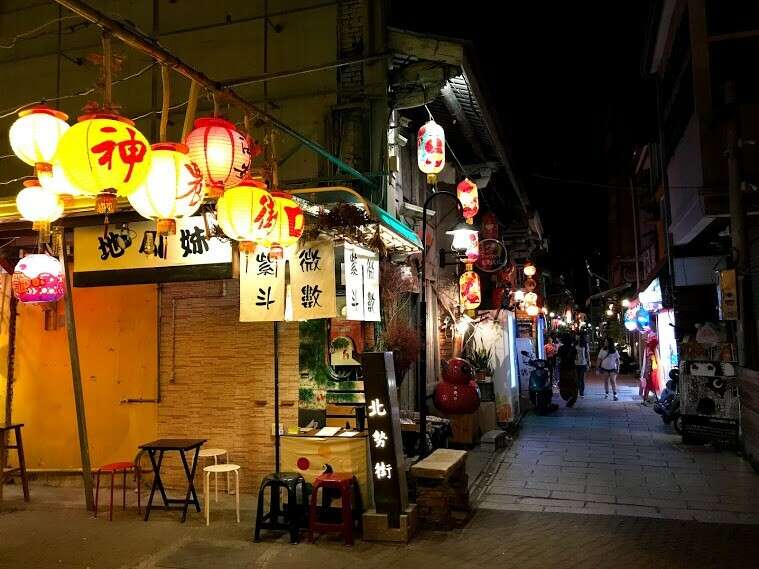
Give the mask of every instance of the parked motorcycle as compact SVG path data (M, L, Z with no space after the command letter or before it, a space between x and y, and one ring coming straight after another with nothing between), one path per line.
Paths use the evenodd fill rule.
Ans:
M679 378L679 368L673 368L669 374L670 379L667 382L665 387L661 392L659 400L655 403L653 408L656 413L661 415L664 423L668 424L672 423L677 433L682 434L682 417L680 407Z
M520 352L524 357L528 358L527 365L532 368L529 379L529 397L535 408L536 413L540 415L545 415L553 412L558 409L558 405L551 402L553 394L553 390L550 372L548 368L548 363L545 359L535 358L527 351Z

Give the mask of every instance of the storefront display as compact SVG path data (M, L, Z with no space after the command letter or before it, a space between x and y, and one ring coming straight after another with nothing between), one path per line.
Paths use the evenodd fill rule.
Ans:
M688 442L711 442L727 446L737 446L739 441L739 408L738 385L734 363L705 360L685 360L682 365L680 385L683 422L683 441Z

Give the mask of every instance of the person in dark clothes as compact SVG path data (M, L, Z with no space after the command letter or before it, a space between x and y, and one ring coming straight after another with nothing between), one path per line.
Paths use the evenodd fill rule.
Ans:
M571 335L567 334L562 339L562 344L559 349L557 356L559 371L559 391L562 398L566 401L567 407L572 407L576 402L578 395L578 389L576 359L577 353L574 339Z

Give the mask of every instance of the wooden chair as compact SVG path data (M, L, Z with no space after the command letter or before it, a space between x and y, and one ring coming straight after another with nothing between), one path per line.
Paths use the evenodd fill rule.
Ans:
M29 502L30 496L21 431L23 424L13 424L6 426L0 426L0 485L4 484L6 479L15 476L20 476L22 483L24 501ZM19 466L12 468L6 468L7 458L7 450L16 450ZM15 439L14 444L6 444L6 433L13 430Z

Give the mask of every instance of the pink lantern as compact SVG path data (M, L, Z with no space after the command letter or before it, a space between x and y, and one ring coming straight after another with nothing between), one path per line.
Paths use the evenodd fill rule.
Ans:
M466 178L457 185L457 196L463 207L463 217L468 220L473 219L477 214L479 210L478 188L476 184L471 181L467 178Z
M13 291L19 301L23 303L44 303L55 302L63 298L65 290L63 268L58 260L46 254L30 254L21 259L16 265L11 283Z
M189 149L189 157L200 169L205 184L211 194L218 196L227 188L238 186L247 175L250 168L251 158L251 150L249 142L244 135L237 131L234 124L221 118L211 117L203 117L195 120L193 129L188 135L185 142Z

